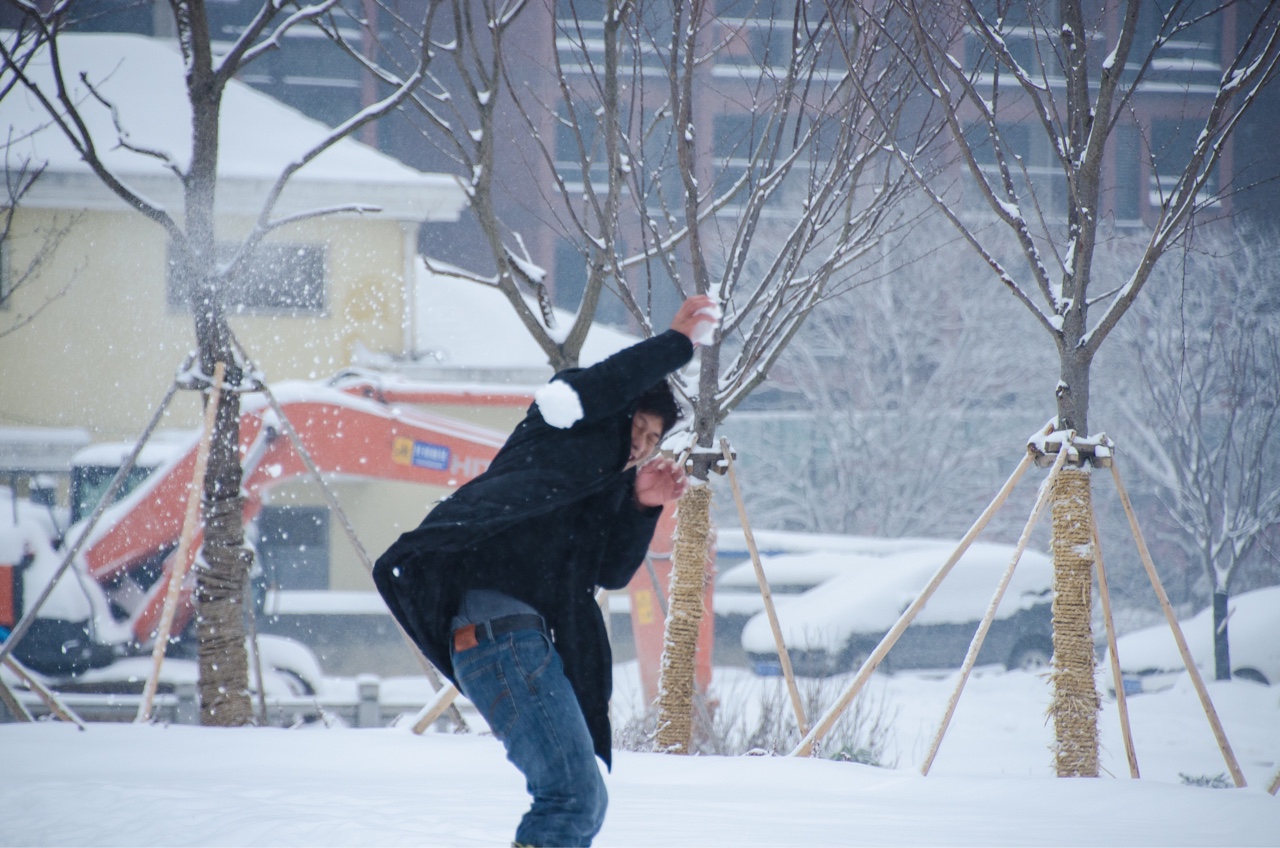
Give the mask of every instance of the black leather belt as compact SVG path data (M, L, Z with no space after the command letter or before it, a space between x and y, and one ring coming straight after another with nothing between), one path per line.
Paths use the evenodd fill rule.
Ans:
M495 640L497 637L520 630L536 630L550 635L543 618L539 615L526 613L503 616L472 624L465 625L453 631L453 642L454 650L460 652L475 647L481 643Z

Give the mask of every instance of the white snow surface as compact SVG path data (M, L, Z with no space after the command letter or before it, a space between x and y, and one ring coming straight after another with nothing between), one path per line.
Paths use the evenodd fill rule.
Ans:
M26 569L22 571L23 597L27 604L39 596L61 564L62 557L50 547L48 531L41 523L32 517L20 517L16 523L9 520L0 521L0 565L17 565L27 556L33 557ZM76 622L83 621L93 616L93 607L81 581L71 575L59 582L42 607L44 616Z
M64 77L104 164L156 202L167 204L180 198L177 179L159 158L127 149L115 127L111 110L94 98L80 78L82 73L115 110L129 144L165 155L178 168L187 168L191 154L190 104L186 98L181 54L174 40L125 34L63 33L58 37ZM277 212L352 202L379 204L387 215L415 220L456 220L466 198L456 180L444 174L423 173L352 139L341 140L298 171ZM330 134L329 128L234 79L228 83L222 102L219 138L219 175L225 180L241 181L256 205L286 165L294 162ZM8 129L4 148L9 165L16 168L24 159L47 164L48 173L90 174L86 162L49 119L36 97L17 85L0 103L0 126ZM27 68L31 78L45 93L54 91L48 52L38 55ZM341 183L343 190L332 198L321 186ZM219 184L219 204L229 187ZM357 183L365 190L352 193L352 183Z
M135 461L135 467L154 468L174 461L189 450L199 441L200 430L175 430L163 429L154 431ZM72 460L74 465L120 466L134 450L135 442L102 442L89 445L76 453Z
M54 549L50 541L56 534L55 518L48 509L31 503L27 498L14 499L9 488L0 488L0 566L18 566L30 555L30 560L21 571L23 604L30 605L41 594L62 565L64 554ZM82 561L78 559L54 588L42 606L42 615L78 623L92 618L101 619L96 626L100 640L122 640L129 638L128 629L115 622L107 610L108 602L100 586L83 574ZM61 524L67 520L64 513L56 520Z
M1214 777L1227 771L1198 702L1187 681L1168 692L1132 697L1128 704L1143 779L1129 779L1114 701L1105 700L1100 718L1104 778L1056 779L1051 771L1052 728L1043 720L1050 687L1041 675L979 670L970 681L930 775L917 771L955 677L874 675L867 692L895 713L885 767L781 757L687 757L618 751L609 777L610 812L595 845L727 845L798 846L835 845L1274 846L1280 830L1280 800L1263 791L1280 760L1280 688L1247 683L1209 684L1212 697L1250 786L1244 790L1184 786L1179 776ZM62 722L0 725L6 777L0 796L0 845L466 846L508 844L528 801L521 776L506 760L500 743L488 734L411 733L406 727L366 730L314 725L292 730L91 724L84 733ZM779 684L736 669L717 669L713 684L723 709ZM637 667L630 663L615 667L615 712L624 715L639 691Z
M579 395L570 385L560 380L553 380L535 391L535 400L545 421L553 427L567 429L583 418L583 409Z
M416 262L416 345L419 350L431 351L443 369L536 369L550 374L546 355L534 340L502 293L496 288L445 274L432 274L420 257ZM590 366L641 340L637 337L596 322L587 335L580 358L581 366ZM560 327L570 327L575 317L567 311L556 309L556 320ZM538 314L538 305L532 297L526 297L530 309Z
M814 551L829 552L845 552L877 556L882 556L915 550L936 545L941 540L911 537L895 538L769 530L754 530L752 536L761 554L801 553ZM749 555L743 529L739 527L717 528L716 539L719 558L733 556L743 560Z

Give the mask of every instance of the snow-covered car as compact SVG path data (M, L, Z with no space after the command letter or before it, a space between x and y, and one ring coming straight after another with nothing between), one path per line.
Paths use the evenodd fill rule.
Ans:
M1228 603L1228 634L1232 677L1270 685L1280 684L1280 585L1230 596ZM1169 625L1163 622L1123 635L1116 640L1124 687L1127 693L1158 691L1171 686L1178 675L1185 673L1185 666ZM1201 674L1208 680L1214 676L1213 610L1210 606L1191 617L1179 622L1193 660ZM1110 666L1104 662L1099 670L1099 679L1107 688L1114 688Z
M812 587L796 595L776 595L777 616L795 673L818 677L857 669L954 550L956 543L942 540L905 540L869 551L819 552L761 558L770 586L793 587L807 583ZM958 667L1012 557L1013 546L979 542L970 547L881 664L883 670ZM1052 651L1051 607L1052 564L1041 552L1025 551L976 660L982 664L1002 664L1011 669L1033 669L1048 666ZM757 613L743 629L741 644L757 674L776 674L781 670L772 632L765 614ZM756 584L749 562L725 574L718 587Z

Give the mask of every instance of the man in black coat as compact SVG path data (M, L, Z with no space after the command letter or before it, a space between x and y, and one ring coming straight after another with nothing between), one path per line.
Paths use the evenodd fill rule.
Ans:
M416 529L404 534L375 564L374 581L394 616L427 657L468 697L506 747L508 758L524 773L533 802L515 834L518 845L588 845L603 823L608 796L594 756L609 764L612 742L607 710L612 686L611 654L595 590L624 588L644 559L664 504L678 499L687 484L682 470L669 460L652 458L661 439L680 416L666 377L692 359L694 341L717 322L713 301L703 295L686 299L666 332L625 349L590 368L561 371L537 393L533 404L485 472L439 503Z

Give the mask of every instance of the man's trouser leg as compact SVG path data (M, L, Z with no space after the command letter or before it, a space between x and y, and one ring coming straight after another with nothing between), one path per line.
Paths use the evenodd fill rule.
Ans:
M571 686L563 672L562 662L547 636L539 630L516 630L459 651L457 640L452 647L452 659L461 690L474 705L506 748L507 758L525 775L533 803L518 827L514 841L525 846L587 846L603 824L608 796L596 759L590 734Z

